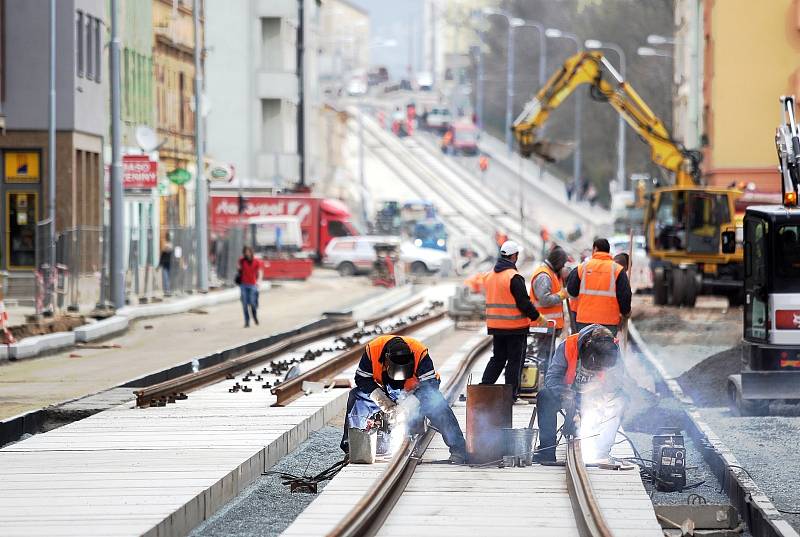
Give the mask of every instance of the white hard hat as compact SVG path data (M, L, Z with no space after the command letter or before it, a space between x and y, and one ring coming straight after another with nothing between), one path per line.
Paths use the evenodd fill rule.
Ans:
M511 240L506 240L502 245L500 249L501 256L509 257L520 252L520 247L515 241Z

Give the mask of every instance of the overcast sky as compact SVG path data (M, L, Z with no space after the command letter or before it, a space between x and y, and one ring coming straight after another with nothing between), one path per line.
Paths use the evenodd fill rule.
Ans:
M370 30L373 43L378 43L384 40L391 39L397 41L397 47L373 47L370 52L372 66L382 65L388 68L393 79L398 79L406 76L410 53L409 44L413 42L413 71L419 70L421 54L422 14L422 8L423 0L348 0L351 2L368 10L370 14Z

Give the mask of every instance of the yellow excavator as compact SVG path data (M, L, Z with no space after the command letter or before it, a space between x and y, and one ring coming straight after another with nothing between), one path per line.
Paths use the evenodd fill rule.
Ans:
M520 154L527 158L534 154L550 162L564 158L570 151L564 144L541 138L541 130L551 113L582 85L588 85L590 96L595 100L608 103L650 147L652 161L674 177L670 185L658 184L648 196L645 209L644 226L654 283L654 303L693 307L698 294L715 294L727 296L732 305L740 305L743 298L743 252L738 241L730 254L731 246L723 243L736 237L737 223L734 204L741 191L701 185L701 153L685 148L671 136L664 124L599 51L582 52L570 57L527 104L512 126Z

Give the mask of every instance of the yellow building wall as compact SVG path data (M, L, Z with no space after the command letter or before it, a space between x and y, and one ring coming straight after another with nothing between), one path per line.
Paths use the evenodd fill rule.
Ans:
M711 81L710 99L706 98L706 105L710 107L711 123L707 123L711 146L709 163L713 169L728 168L774 168L777 163L775 153L774 136L780 117L779 96L800 91L798 72L800 65L800 36L797 0L706 0L711 2L711 72L706 72L706 79Z

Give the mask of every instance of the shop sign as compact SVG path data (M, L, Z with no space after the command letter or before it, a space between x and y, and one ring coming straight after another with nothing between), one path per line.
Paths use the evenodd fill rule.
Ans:
M217 182L230 182L234 179L235 171L233 164L215 164L209 169L208 178L210 181Z
M185 169L181 168L177 168L167 173L167 178L174 184L179 185L183 185L191 180L191 174Z
M5 181L11 183L32 183L39 182L40 178L40 154L37 152L7 151L4 153L5 163Z
M151 161L147 155L123 155L123 185L125 189L152 189L157 187L157 162Z

